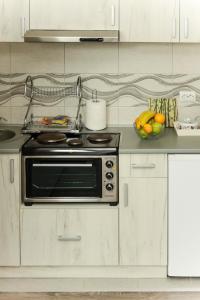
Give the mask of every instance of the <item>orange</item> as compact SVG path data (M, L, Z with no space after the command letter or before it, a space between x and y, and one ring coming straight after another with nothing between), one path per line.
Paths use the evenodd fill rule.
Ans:
M147 133L151 133L152 131L152 126L150 124L146 123L143 127L144 131Z
M165 120L165 116L164 115L160 113L156 113L156 115L154 117L155 122L162 124L164 124Z

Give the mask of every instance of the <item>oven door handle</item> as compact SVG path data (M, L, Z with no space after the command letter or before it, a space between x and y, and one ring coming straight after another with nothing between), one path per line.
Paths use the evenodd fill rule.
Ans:
M92 167L92 164L71 164L73 163L65 164L49 164L47 163L43 164L35 163L34 162L33 167Z

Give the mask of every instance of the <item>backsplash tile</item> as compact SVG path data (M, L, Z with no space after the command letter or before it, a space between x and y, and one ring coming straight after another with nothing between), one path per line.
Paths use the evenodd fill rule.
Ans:
M27 75L31 74L35 86L47 86L51 88L75 86L77 78L81 74L83 89L83 97L84 101L91 99L95 89L97 90L97 97L107 101L107 121L109 125L131 125L136 116L147 107L149 98L178 97L180 90L194 90L197 95L197 102L189 106L180 108L181 116L191 115L195 117L200 114L200 76L198 59L200 58L200 45L145 44L137 43L103 44L36 44L14 43L14 44L0 44L0 116L6 116L10 122L22 124L29 100L24 95L24 83ZM35 97L33 109L34 114L41 115L69 114L75 117L78 101L76 96L61 97L47 97ZM187 59L187 49L190 54ZM84 116L84 105L82 111Z
M16 107L11 106L10 108L11 116L11 122L15 124L22 124L24 120L26 114L27 108L26 106Z
M197 101L191 106L186 108L182 107L181 112L184 116L192 110L193 116L200 115L200 76L183 75L151 74L81 74L83 87L83 99L87 101L95 95L94 90L97 90L97 97L107 101L108 115L108 124L125 124L129 125L133 123L134 118L143 110L147 108L149 98L171 98L178 97L180 90L195 90L197 97ZM65 98L61 96L53 97L45 96L47 97L36 97L34 101L33 113L37 115L45 115L62 114L66 113L75 117L78 101L77 97L71 96ZM28 103L28 98L23 97L24 89L24 81L27 74L12 74L11 99L7 89L0 92L0 101L5 106L11 106L12 115L12 121L15 122L14 112L16 107L16 120L19 124L19 116L23 115ZM63 75L59 74L35 74L33 78L35 86L39 86L43 84L45 86L54 87L75 85L78 75L74 74ZM22 113L19 112L20 106L22 109ZM6 97L8 98L6 103Z
M8 107L2 107L1 105L0 110L0 117L2 117L6 120L4 122L4 120L0 122L7 123L12 123L11 107L7 106Z
M11 56L10 53L10 49L11 47L9 43L1 43L0 46L0 70L3 74L4 73L10 74L11 70L10 61Z
M173 69L172 64L173 60L172 59L172 44L154 43L119 43L119 73L135 73L133 74L142 73L148 74L155 73L161 73L172 74Z
M11 73L46 73L51 72L60 73L64 73L64 44L34 43L11 43Z
M174 73L187 74L192 74L192 75L196 74L200 74L200 44L175 44L173 50L173 61L174 59L173 67L173 71Z
M118 73L118 43L82 43L84 44L76 43L72 43L70 44L65 44L65 73L94 73L92 74L99 73Z

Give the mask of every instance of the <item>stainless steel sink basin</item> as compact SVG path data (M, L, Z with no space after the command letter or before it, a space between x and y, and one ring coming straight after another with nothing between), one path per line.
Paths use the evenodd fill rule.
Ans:
M15 132L11 130L5 129L0 129L0 142L6 141L9 140L15 136Z

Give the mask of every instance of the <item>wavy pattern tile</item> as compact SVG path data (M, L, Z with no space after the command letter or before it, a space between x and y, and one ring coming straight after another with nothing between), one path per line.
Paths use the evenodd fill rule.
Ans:
M197 96L197 101L194 105L200 105L200 76L195 75L195 76L180 74L173 75L157 74L93 74L89 75L81 74L83 85L83 99L91 99L93 90L96 89L99 97L105 99L108 103L109 106L119 99L123 102L123 97L128 97L133 100L131 106L137 106L147 104L148 98L158 98L162 97L173 98L178 96L180 90L194 90ZM27 74L0 74L0 105L1 105L9 101L11 97L19 95L23 96L24 92L24 84ZM52 73L48 74L43 74L33 75L34 85L54 88L74 86L75 88L76 81L79 74L55 74ZM54 95L47 91L46 95L42 96L37 95L34 97L35 103L43 105L52 105L56 104L63 99L62 94ZM27 94L31 94L29 90Z

